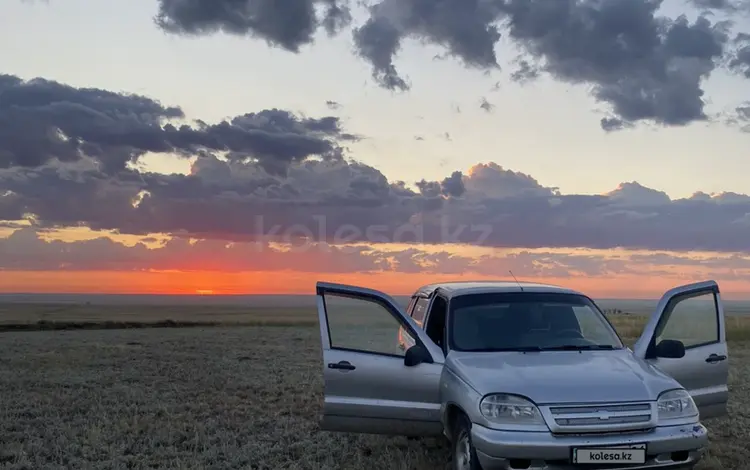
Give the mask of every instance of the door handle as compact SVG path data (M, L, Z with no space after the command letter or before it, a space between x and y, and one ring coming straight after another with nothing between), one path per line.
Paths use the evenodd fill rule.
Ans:
M711 355L704 360L709 363L714 363L726 360L728 356L724 355L711 354Z
M329 369L348 370L354 370L357 368L356 367L347 361L341 361L337 363L329 363L328 366Z

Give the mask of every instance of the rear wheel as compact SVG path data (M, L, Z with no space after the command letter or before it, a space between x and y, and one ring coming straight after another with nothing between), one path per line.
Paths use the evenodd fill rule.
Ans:
M457 419L453 430L452 451L452 470L483 470L480 464L474 447L471 438L471 424L467 417L462 414Z

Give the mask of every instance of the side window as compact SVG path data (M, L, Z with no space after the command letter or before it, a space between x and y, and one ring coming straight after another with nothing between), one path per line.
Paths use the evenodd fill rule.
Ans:
M413 311L411 316L419 326L423 326L427 310L430 300L426 298L419 298L416 303Z
M330 339L330 347L334 349L342 349L398 356L404 357L404 351L399 348L398 342L393 339L400 333L414 340L407 330L398 331L402 325L386 306L375 301L360 298L334 294L326 294L324 299Z
M686 348L718 342L720 339L715 295L711 293L702 293L697 295L678 297L672 300L666 309L656 330L656 344L665 339L679 340L684 343Z

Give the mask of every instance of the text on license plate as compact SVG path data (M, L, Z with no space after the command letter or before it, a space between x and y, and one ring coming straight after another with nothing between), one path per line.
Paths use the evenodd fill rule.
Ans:
M646 462L646 451L645 447L638 447L632 447L591 448L573 449L573 463L586 464L613 464L624 463L641 464Z

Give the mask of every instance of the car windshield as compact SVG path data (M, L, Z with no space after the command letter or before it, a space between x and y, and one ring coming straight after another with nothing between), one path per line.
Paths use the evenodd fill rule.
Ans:
M560 293L520 293L470 294L454 297L450 303L450 320L449 338L452 349L463 351L514 351L620 349L623 345L614 329L594 303L583 295Z

